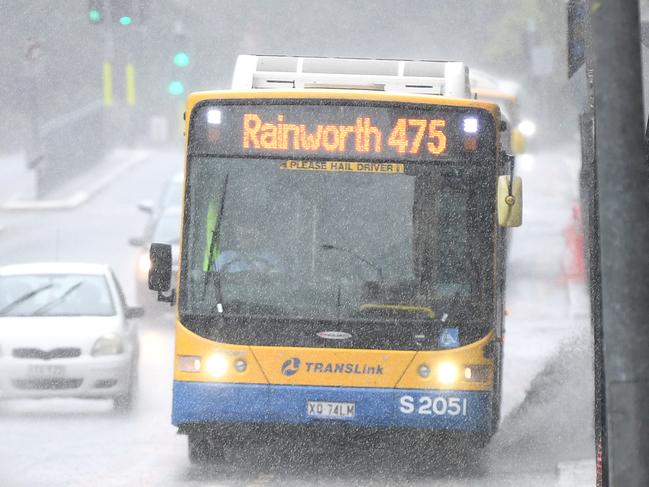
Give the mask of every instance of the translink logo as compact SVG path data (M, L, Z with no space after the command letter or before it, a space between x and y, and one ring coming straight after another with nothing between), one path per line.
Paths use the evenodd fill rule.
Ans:
M282 364L281 369L282 374L286 376L291 376L297 373L299 369L301 362L299 358L294 357L287 360Z
M367 375L384 375L384 365L373 365L354 363L340 363L306 362L305 364L307 373L342 374ZM294 357L283 362L281 369L282 374L286 376L291 376L297 373L301 364L300 358Z

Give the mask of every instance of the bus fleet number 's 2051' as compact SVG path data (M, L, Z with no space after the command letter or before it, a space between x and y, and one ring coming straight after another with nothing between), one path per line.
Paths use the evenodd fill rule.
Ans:
M416 398L409 395L405 395L400 398L399 408L402 413L407 414L412 414L444 416L467 416L467 399L454 397L437 397L423 396Z

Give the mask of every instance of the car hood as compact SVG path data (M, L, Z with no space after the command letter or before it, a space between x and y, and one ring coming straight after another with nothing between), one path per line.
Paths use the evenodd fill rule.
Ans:
M95 341L102 336L121 332L120 320L119 316L40 316L26 317L18 316L16 317L0 317L0 346L4 354L15 348L37 348L43 350L51 350L55 348L81 348L83 354L89 354Z

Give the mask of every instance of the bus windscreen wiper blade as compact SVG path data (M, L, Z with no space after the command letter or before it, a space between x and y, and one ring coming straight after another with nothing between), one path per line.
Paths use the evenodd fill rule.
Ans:
M44 291L53 287L53 284L48 284L33 290L19 297L5 306L0 310L0 315L4 315L13 309L20 304L26 301L40 293Z
M371 261L370 261L354 251L346 248L330 244L323 244L319 247L324 250L335 250L347 253L351 255L360 261L366 264L375 270L376 270L380 281L383 281L383 275L382 268L377 264Z
M229 173L226 173L218 211L217 220L212 231L208 252L208 259L203 287L203 301L205 297L207 285L214 259L214 250L220 238L220 234L221 224L224 212L224 206L227 190L229 177ZM218 313L223 313L221 282L219 274L215 275L216 281L216 308Z

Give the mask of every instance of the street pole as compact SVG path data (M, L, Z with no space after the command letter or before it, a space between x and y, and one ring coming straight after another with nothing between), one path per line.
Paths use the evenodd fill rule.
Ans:
M41 131L40 98L40 93L39 89L41 85L42 73L42 65L41 60L43 48L40 42L36 40L30 40L27 45L25 53L27 90L27 104L29 112L30 136L30 144L27 153L27 167L34 171L34 198L40 198L42 191L41 177L42 169L42 164L45 158Z
M595 98L595 146L597 170L601 280L601 292L607 445L609 485L613 487L649 486L649 420L646 413L649 400L649 173L645 160L644 129L638 3L634 0L591 0L591 21L594 61L593 82Z

